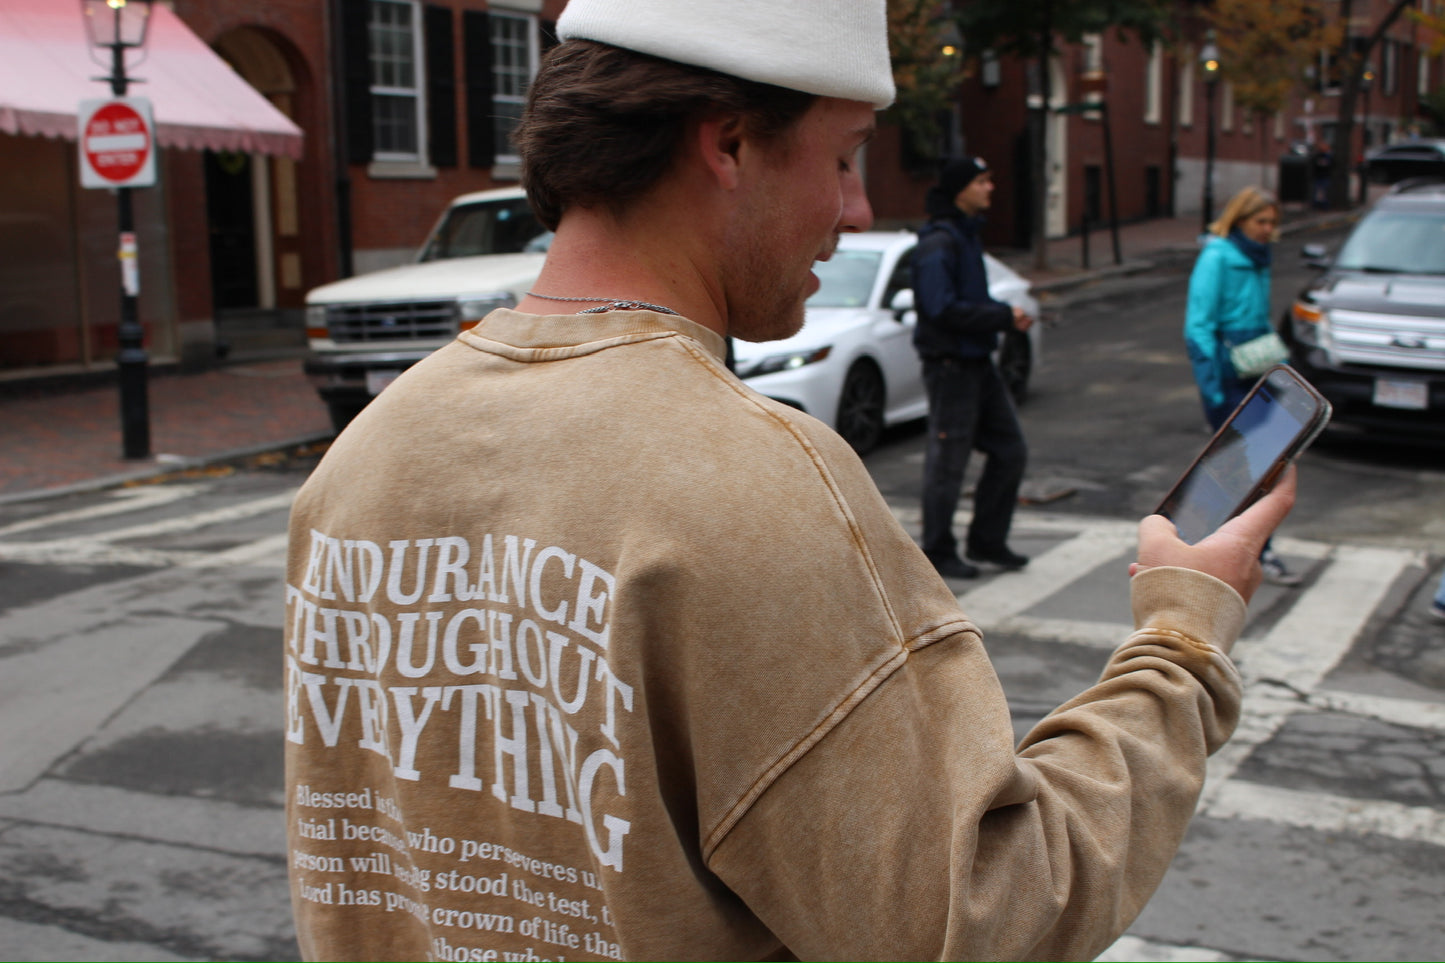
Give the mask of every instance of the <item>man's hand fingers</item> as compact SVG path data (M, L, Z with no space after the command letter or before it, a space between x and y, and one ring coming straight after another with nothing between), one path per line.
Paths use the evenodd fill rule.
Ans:
M1242 513L1221 526L1220 532L1257 540L1261 549L1271 533L1277 529L1294 505L1297 492L1297 468L1290 464L1272 489Z

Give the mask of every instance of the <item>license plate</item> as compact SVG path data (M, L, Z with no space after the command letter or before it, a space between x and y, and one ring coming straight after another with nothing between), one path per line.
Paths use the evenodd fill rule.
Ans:
M366 384L369 394L374 396L378 394L398 377L400 371L381 370L383 371L366 371Z
M1428 384L1420 381L1377 378L1374 383L1373 402L1376 406L1413 410L1425 410L1428 406Z

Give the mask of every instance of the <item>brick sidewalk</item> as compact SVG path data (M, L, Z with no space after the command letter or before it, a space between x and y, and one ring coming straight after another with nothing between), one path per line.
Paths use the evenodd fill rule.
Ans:
M100 485L206 463L222 458L330 437L328 412L302 373L299 358L229 365L197 373L153 372L148 381L149 418L153 457L142 460L123 459L118 389L114 382L86 387L38 389L11 388L0 401L0 499L9 500L28 494L54 493L89 484Z

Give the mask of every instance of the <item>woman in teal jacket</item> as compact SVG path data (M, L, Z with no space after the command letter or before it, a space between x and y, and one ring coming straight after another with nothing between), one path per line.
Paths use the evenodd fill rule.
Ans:
M1246 187L1233 197L1209 229L1211 234L1196 262L1190 281L1184 338L1206 418L1212 430L1217 430L1256 382L1257 376L1240 377L1230 361L1230 348L1272 331L1270 291L1271 245L1276 238L1279 222L1279 204L1273 195L1257 187ZM1281 585L1298 585L1300 578L1288 570L1283 561L1267 544L1260 561L1267 579Z
M1239 377L1230 362L1229 349L1273 330L1270 318L1270 281L1271 247L1279 225L1279 205L1272 195L1256 187L1246 187L1231 199L1218 220L1210 225L1210 236L1194 267L1190 282L1184 337L1208 423L1216 430L1258 379Z

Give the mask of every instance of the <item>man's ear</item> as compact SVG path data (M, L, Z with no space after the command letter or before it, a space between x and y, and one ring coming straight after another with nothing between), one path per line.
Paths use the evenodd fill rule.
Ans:
M704 169L715 180L719 187L731 190L739 185L741 178L741 162L744 151L745 134L742 118L734 113L710 117L699 121L693 133L694 142Z

